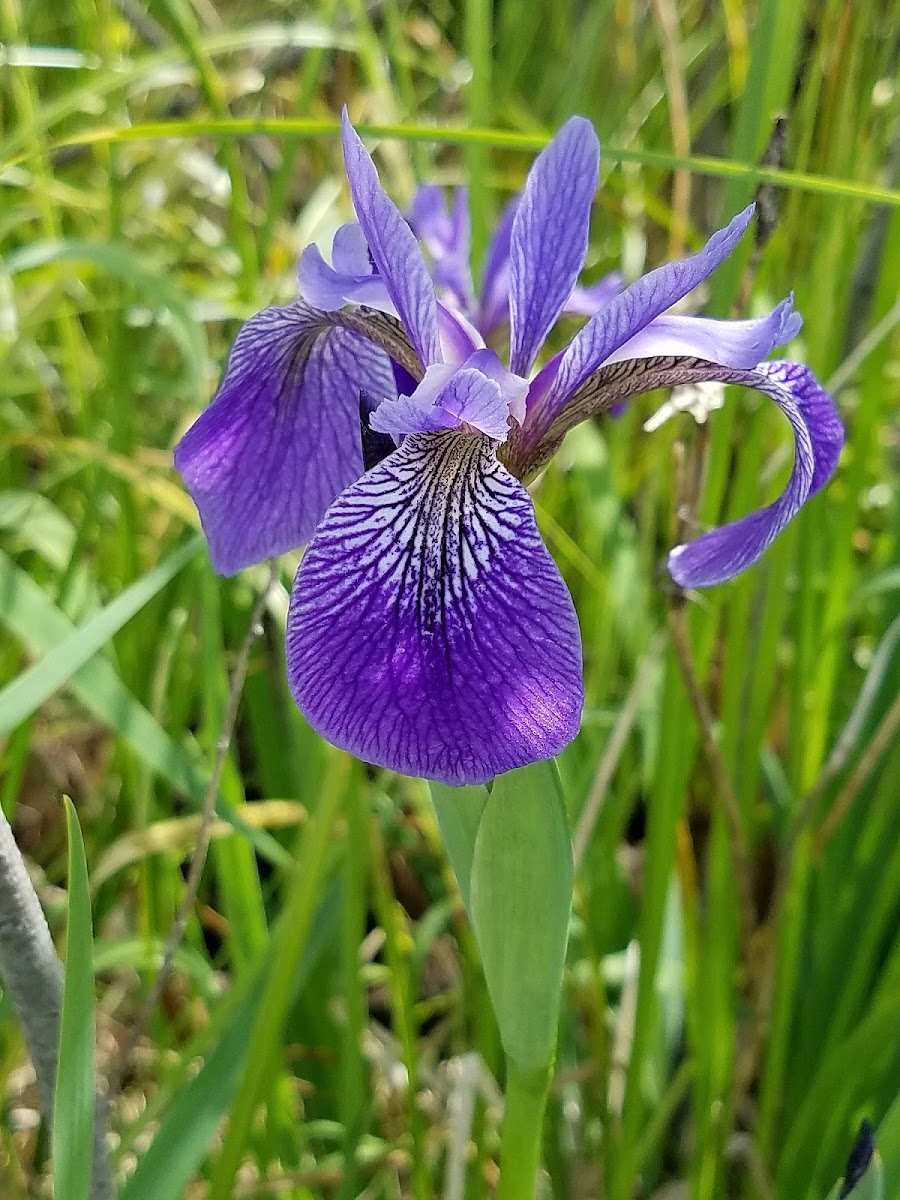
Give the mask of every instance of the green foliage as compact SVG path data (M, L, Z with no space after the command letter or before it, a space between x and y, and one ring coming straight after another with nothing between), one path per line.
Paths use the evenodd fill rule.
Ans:
M786 471L790 437L773 406L734 391L703 433L684 418L644 435L651 397L608 424L580 426L534 491L540 527L572 590L583 630L587 705L582 733L560 759L566 814L545 766L493 788L451 791L366 771L327 750L294 710L283 675L283 622L295 558L285 558L257 639L215 806L221 819L174 973L112 1108L116 1163L126 1200L240 1196L481 1198L492 1191L495 1163L545 1104L544 1060L557 1051L541 1149L549 1194L629 1200L681 1186L696 1200L814 1200L829 1194L863 1114L874 1122L886 1197L900 1190L898 739L868 757L900 690L896 473L900 267L896 0L725 0L398 4L277 4L0 0L0 242L0 800L33 867L54 935L65 933L58 886L69 886L68 987L81 989L65 1020L62 1086L83 1099L35 1137L11 1119L32 1104L10 1013L0 1008L0 1196L47 1193L54 1172L75 1171L56 1194L78 1200L90 1137L64 1138L77 1114L88 1121L94 1002L102 1073L109 1076L151 984L184 887L185 834L204 799L235 660L265 572L219 581L197 554L197 517L170 465L173 442L209 399L241 318L295 293L297 251L350 217L334 132L341 102L370 134L386 184L404 201L417 177L471 184L477 245L550 132L574 110L591 117L605 143L588 278L618 267L629 277L690 248L766 183L777 223L758 254L749 244L710 281L706 312L754 316L792 289L807 324L791 351L834 387L849 435L838 477L750 573L687 604L689 646L739 813L751 878L743 880L669 632L670 603L659 566L683 516L688 530L739 515L771 498ZM93 885L95 983L84 877L65 863L61 792L75 795ZM569 924L564 819L583 835ZM786 113L784 159L760 164L777 111ZM544 889L518 886L526 851ZM675 171L688 171L691 203L680 213ZM752 929L742 926L742 886L749 883ZM689 101L685 128L675 100L680 82ZM509 1090L502 1134L498 1085Z
M473 848L470 888L471 916L502 1041L509 1059L521 1071L539 1070L552 1060L556 1039L560 990L567 942L572 891L572 852L561 791L554 763L541 763L498 777L487 799Z
M65 970L52 1130L53 1187L57 1200L89 1200L92 1175L93 1139L95 1108L94 1068L95 1033L92 956L93 944L90 895L83 840L74 807L67 796L64 801L68 839L68 895Z

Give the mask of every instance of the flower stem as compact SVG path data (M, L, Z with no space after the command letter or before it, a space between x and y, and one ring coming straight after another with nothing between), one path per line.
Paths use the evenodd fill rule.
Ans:
M508 1061L505 1108L501 1134L500 1181L496 1200L534 1200L541 1153L543 1120L550 1080L550 1067L525 1070Z

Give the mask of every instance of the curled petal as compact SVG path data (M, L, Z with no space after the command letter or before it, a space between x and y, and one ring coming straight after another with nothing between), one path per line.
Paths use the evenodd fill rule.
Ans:
M362 472L359 426L360 391L384 398L396 394L388 355L351 331L328 324L327 315L300 304L266 308L243 326L234 344L224 377L214 400L182 438L174 454L176 464L199 511L215 569L226 575L307 542L330 502Z
M619 348L696 287L729 255L749 223L753 210L751 205L713 236L699 253L681 261L664 265L637 280L615 297L580 330L561 359L554 382L538 412L532 414L530 405L528 421L540 424L552 419L577 388Z
M338 228L333 237L332 252L332 260L335 270L346 275L363 276L375 274L375 270L364 234L358 222L348 222Z
M352 126L345 110L342 115L342 136L345 164L354 206L376 270L383 280L393 304L425 367L441 361L437 306L433 285L420 249L412 229L382 188L373 162Z
M673 578L682 587L706 587L728 580L755 563L809 498L825 484L836 468L845 434L833 402L808 368L792 362L777 361L763 364L752 373L757 379L751 385L770 396L787 416L793 428L795 439L795 460L786 488L778 499L761 510L705 534L688 544L677 547L669 554L668 567Z
M693 316L663 315L655 319L607 358L607 364L632 359L666 356L691 356L737 368L751 368L762 362L775 348L785 344L798 334L802 325L801 315L793 311L793 297L789 296L765 317L742 320L717 320Z
M527 377L545 338L572 293L587 252L590 212L598 176L599 144L590 122L575 116L566 123L536 159L530 171L512 224L510 252L510 371Z
M485 782L494 775L558 753L577 733L583 700L579 632L572 602L561 576L541 540L528 493L501 467L484 437L462 433L416 434L333 503L304 556L295 582L287 626L288 675L294 697L313 727L330 741L368 761L402 772L459 785Z
M301 255L298 270L299 291L304 300L309 304L324 311L334 311L350 303L365 305L394 315L396 311L383 282L379 276L371 271L357 274L340 271L328 265L315 245L305 247Z
M474 302L470 263L470 225L467 192L462 186L455 189L452 210L448 211L444 189L436 185L424 185L417 190L410 208L410 223L416 236L424 243L433 261L432 276L437 287L451 293L456 303L466 312L471 312Z

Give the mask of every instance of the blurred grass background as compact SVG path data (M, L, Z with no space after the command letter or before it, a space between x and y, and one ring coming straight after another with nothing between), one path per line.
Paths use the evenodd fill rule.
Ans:
M649 437L640 428L660 398L645 398L617 422L580 427L535 491L540 524L576 599L584 637L588 704L582 733L561 759L579 865L557 1063L545 1138L546 1191L555 1197L803 1200L828 1194L863 1116L875 1123L891 1196L900 1196L900 788L897 456L900 385L900 11L895 0L593 0L265 3L219 0L0 0L0 749L0 793L56 934L65 933L66 827L61 795L72 795L83 828L92 890L99 1078L115 1076L179 903L234 666L266 570L223 582L210 573L193 509L171 467L171 446L211 396L239 321L268 302L294 295L297 253L350 217L333 123L343 102L361 125L393 129L376 143L384 181L402 202L419 178L471 185L476 253L545 136L574 111L593 120L604 144L603 186L595 204L588 278L618 267L629 276L692 248L758 192L751 166L765 160L766 245L744 247L712 278L704 310L717 316L766 310L791 288L807 323L794 349L835 391L849 434L839 474L752 572L681 607L659 565L679 532L744 512L774 495L790 463L790 431L765 399L735 392L702 432L684 417ZM283 675L283 626L294 561L284 560L253 645L202 888L158 1010L129 1060L110 1118L124 1199L489 1196L494 1182L502 1061L475 949L441 848L425 785L368 770L321 744L292 706ZM49 1195L49 1144L18 1030L0 997L0 1196ZM705 748L673 635L710 711Z

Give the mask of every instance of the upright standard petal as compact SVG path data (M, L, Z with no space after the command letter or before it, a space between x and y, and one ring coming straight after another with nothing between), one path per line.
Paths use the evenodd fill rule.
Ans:
M300 303L265 309L244 325L235 341L218 395L179 442L174 460L200 513L215 570L228 576L247 566L306 543L331 501L362 473L359 419L360 392L383 398L396 395L389 357L363 338L345 329L323 324L322 314Z
M351 124L345 109L342 115L342 139L345 163L353 204L377 272L383 280L395 308L425 368L441 360L437 305L432 282L418 243L410 226L382 188L373 162Z
M288 677L295 700L314 728L330 741L368 761L402 772L457 785L482 783L497 774L558 753L577 733L583 701L580 638L571 596L539 535L529 495L496 460L488 441L477 435L455 433L417 434L345 492L328 511L302 561L294 586L287 626Z
M510 369L517 375L527 376L548 333L573 291L587 252L591 204L597 184L599 161L599 144L591 124L582 117L573 117L566 123L533 163L514 218L510 249Z
M676 547L669 555L668 568L675 581L682 587L708 587L730 579L756 562L808 499L826 483L836 469L844 437L844 431L833 402L808 368L793 362L778 361L762 364L752 374L758 378L752 385L772 398L785 414L793 427L795 439L795 461L787 486L780 497L765 508L703 535L689 544Z
M509 319L510 253L512 230L520 199L517 194L507 203L488 245L486 256L477 321L478 326L484 336L488 338L494 330Z
M417 190L410 207L409 219L414 233L425 246L432 259L432 276L438 289L450 293L456 305L466 314L470 314L475 306L470 266L470 224L467 191L463 186L454 189L452 210L448 210L444 189L437 185L423 185Z
M711 238L699 253L686 259L659 267L636 281L615 297L579 331L562 357L552 386L546 394L541 407L541 422L552 418L566 400L590 374L606 362L614 352L706 279L731 252L749 223L753 210L752 204ZM529 423L532 418L529 404Z

